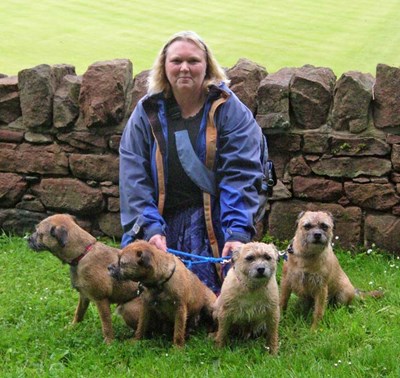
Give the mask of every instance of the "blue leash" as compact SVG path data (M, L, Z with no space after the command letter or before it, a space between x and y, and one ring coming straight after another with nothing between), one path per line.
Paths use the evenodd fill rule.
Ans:
M231 257L229 256L222 258L209 257L190 254L185 252L179 251L173 249L167 248L168 252L177 256L181 258L182 262L190 269L192 265L208 263L227 263L230 261ZM186 257L190 259L185 259L180 257ZM193 261L191 259L194 259L198 261Z

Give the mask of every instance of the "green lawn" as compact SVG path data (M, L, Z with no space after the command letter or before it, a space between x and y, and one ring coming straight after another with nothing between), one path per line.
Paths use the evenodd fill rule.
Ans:
M221 64L227 67L233 66L239 58L246 57L266 67L269 72L275 72L282 67L308 64L331 67L337 75L350 70L374 73L378 63L400 66L400 2L396 0L377 1L373 0L330 0L317 2L313 0L247 0L184 2L175 0L159 1L137 0L133 1L117 0L43 0L39 1L23 0L1 0L0 5L0 73L13 75L22 69L45 63L52 64L67 63L75 65L78 74L83 74L89 65L97 61L118 58L128 58L133 62L135 74L151 67L154 59L161 46L170 35L177 31L188 29L195 30L208 42Z
M69 268L47 252L36 253L28 249L26 240L0 235L0 368L2 378L82 377L86 378L121 377L155 378L190 377L262 378L267 377L314 378L327 377L362 378L389 377L398 378L400 374L400 299L399 260L374 251L370 253L362 252L356 255L340 250L337 254L342 266L356 286L365 289L382 288L386 295L380 300L368 299L364 302L356 302L351 307L329 308L315 333L310 330L311 317L302 317L297 310L295 297L290 299L288 311L282 318L280 325L280 353L275 359L267 354L262 339L234 343L229 347L217 349L202 329L194 332L181 351L173 347L170 340L162 337L133 343L128 342L132 333L117 315L112 316L117 340L109 347L103 343L99 318L96 308L91 305L84 321L74 327L71 323L78 296L76 291L71 288L69 277ZM283 264L279 263L278 279Z

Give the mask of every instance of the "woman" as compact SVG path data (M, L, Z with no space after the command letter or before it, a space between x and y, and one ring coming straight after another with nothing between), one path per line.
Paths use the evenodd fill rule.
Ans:
M253 221L258 207L258 191L262 178L260 155L261 130L250 111L227 86L229 81L204 42L193 32L183 32L173 35L160 52L150 73L147 95L139 101L125 128L120 146L120 177L121 219L124 232L122 247L139 238L145 239L166 252L167 247L204 256L227 256L239 245L250 241L254 233ZM221 282L216 267L212 264L197 264L191 269L215 292L219 291Z

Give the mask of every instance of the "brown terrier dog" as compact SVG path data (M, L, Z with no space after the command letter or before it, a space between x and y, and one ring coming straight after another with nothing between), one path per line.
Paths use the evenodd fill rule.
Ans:
M214 316L218 322L218 329L215 340L219 348L225 345L229 335L233 334L244 337L266 335L267 345L271 354L278 354L278 329L280 313L279 306L279 295L276 277L276 271L278 252L274 245L254 242L242 245L239 249L233 252L232 259L232 265L222 285L221 292L214 305Z
M118 249L110 247L97 241L95 237L84 230L77 224L72 216L63 214L58 214L46 218L37 225L36 230L29 239L29 247L35 251L49 251L61 261L70 265L71 279L72 286L79 292L79 300L72 323L81 323L91 300L96 304L100 317L105 342L110 343L114 337L111 318L110 303L126 303L137 296L138 284L133 282L121 282L110 277L108 273L108 265L118 263Z
M196 275L186 268L182 261L175 256L158 249L146 241L138 240L121 250L118 263L109 267L110 275L115 278L123 280L133 280L139 282L139 286L142 290L138 324L135 335L136 340L142 339L146 334L152 321L158 324L173 323L173 343L180 347L184 345L188 320L195 319L203 312L210 317L212 316L212 305L216 299L215 294L206 286L202 283Z
M284 263L281 284L281 310L285 311L292 291L306 304L310 305L314 304L313 320L311 329L315 329L324 314L327 303L349 305L358 293L341 267L332 249L332 243L334 223L332 215L328 212L318 211L307 211L300 214L297 221L297 227L290 251L288 255L288 260ZM373 292L364 292L364 295L379 297L383 294L377 290Z

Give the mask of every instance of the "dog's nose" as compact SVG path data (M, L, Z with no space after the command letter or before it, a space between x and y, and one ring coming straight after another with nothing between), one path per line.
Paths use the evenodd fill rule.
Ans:
M258 274L260 275L264 274L265 270L265 268L263 267L258 267L257 270Z
M317 232L313 234L315 235L314 236L315 240L319 241L321 239L322 235L321 233Z
M28 245L31 249L35 249L36 245L34 236L32 235L28 238L27 243L28 241Z

